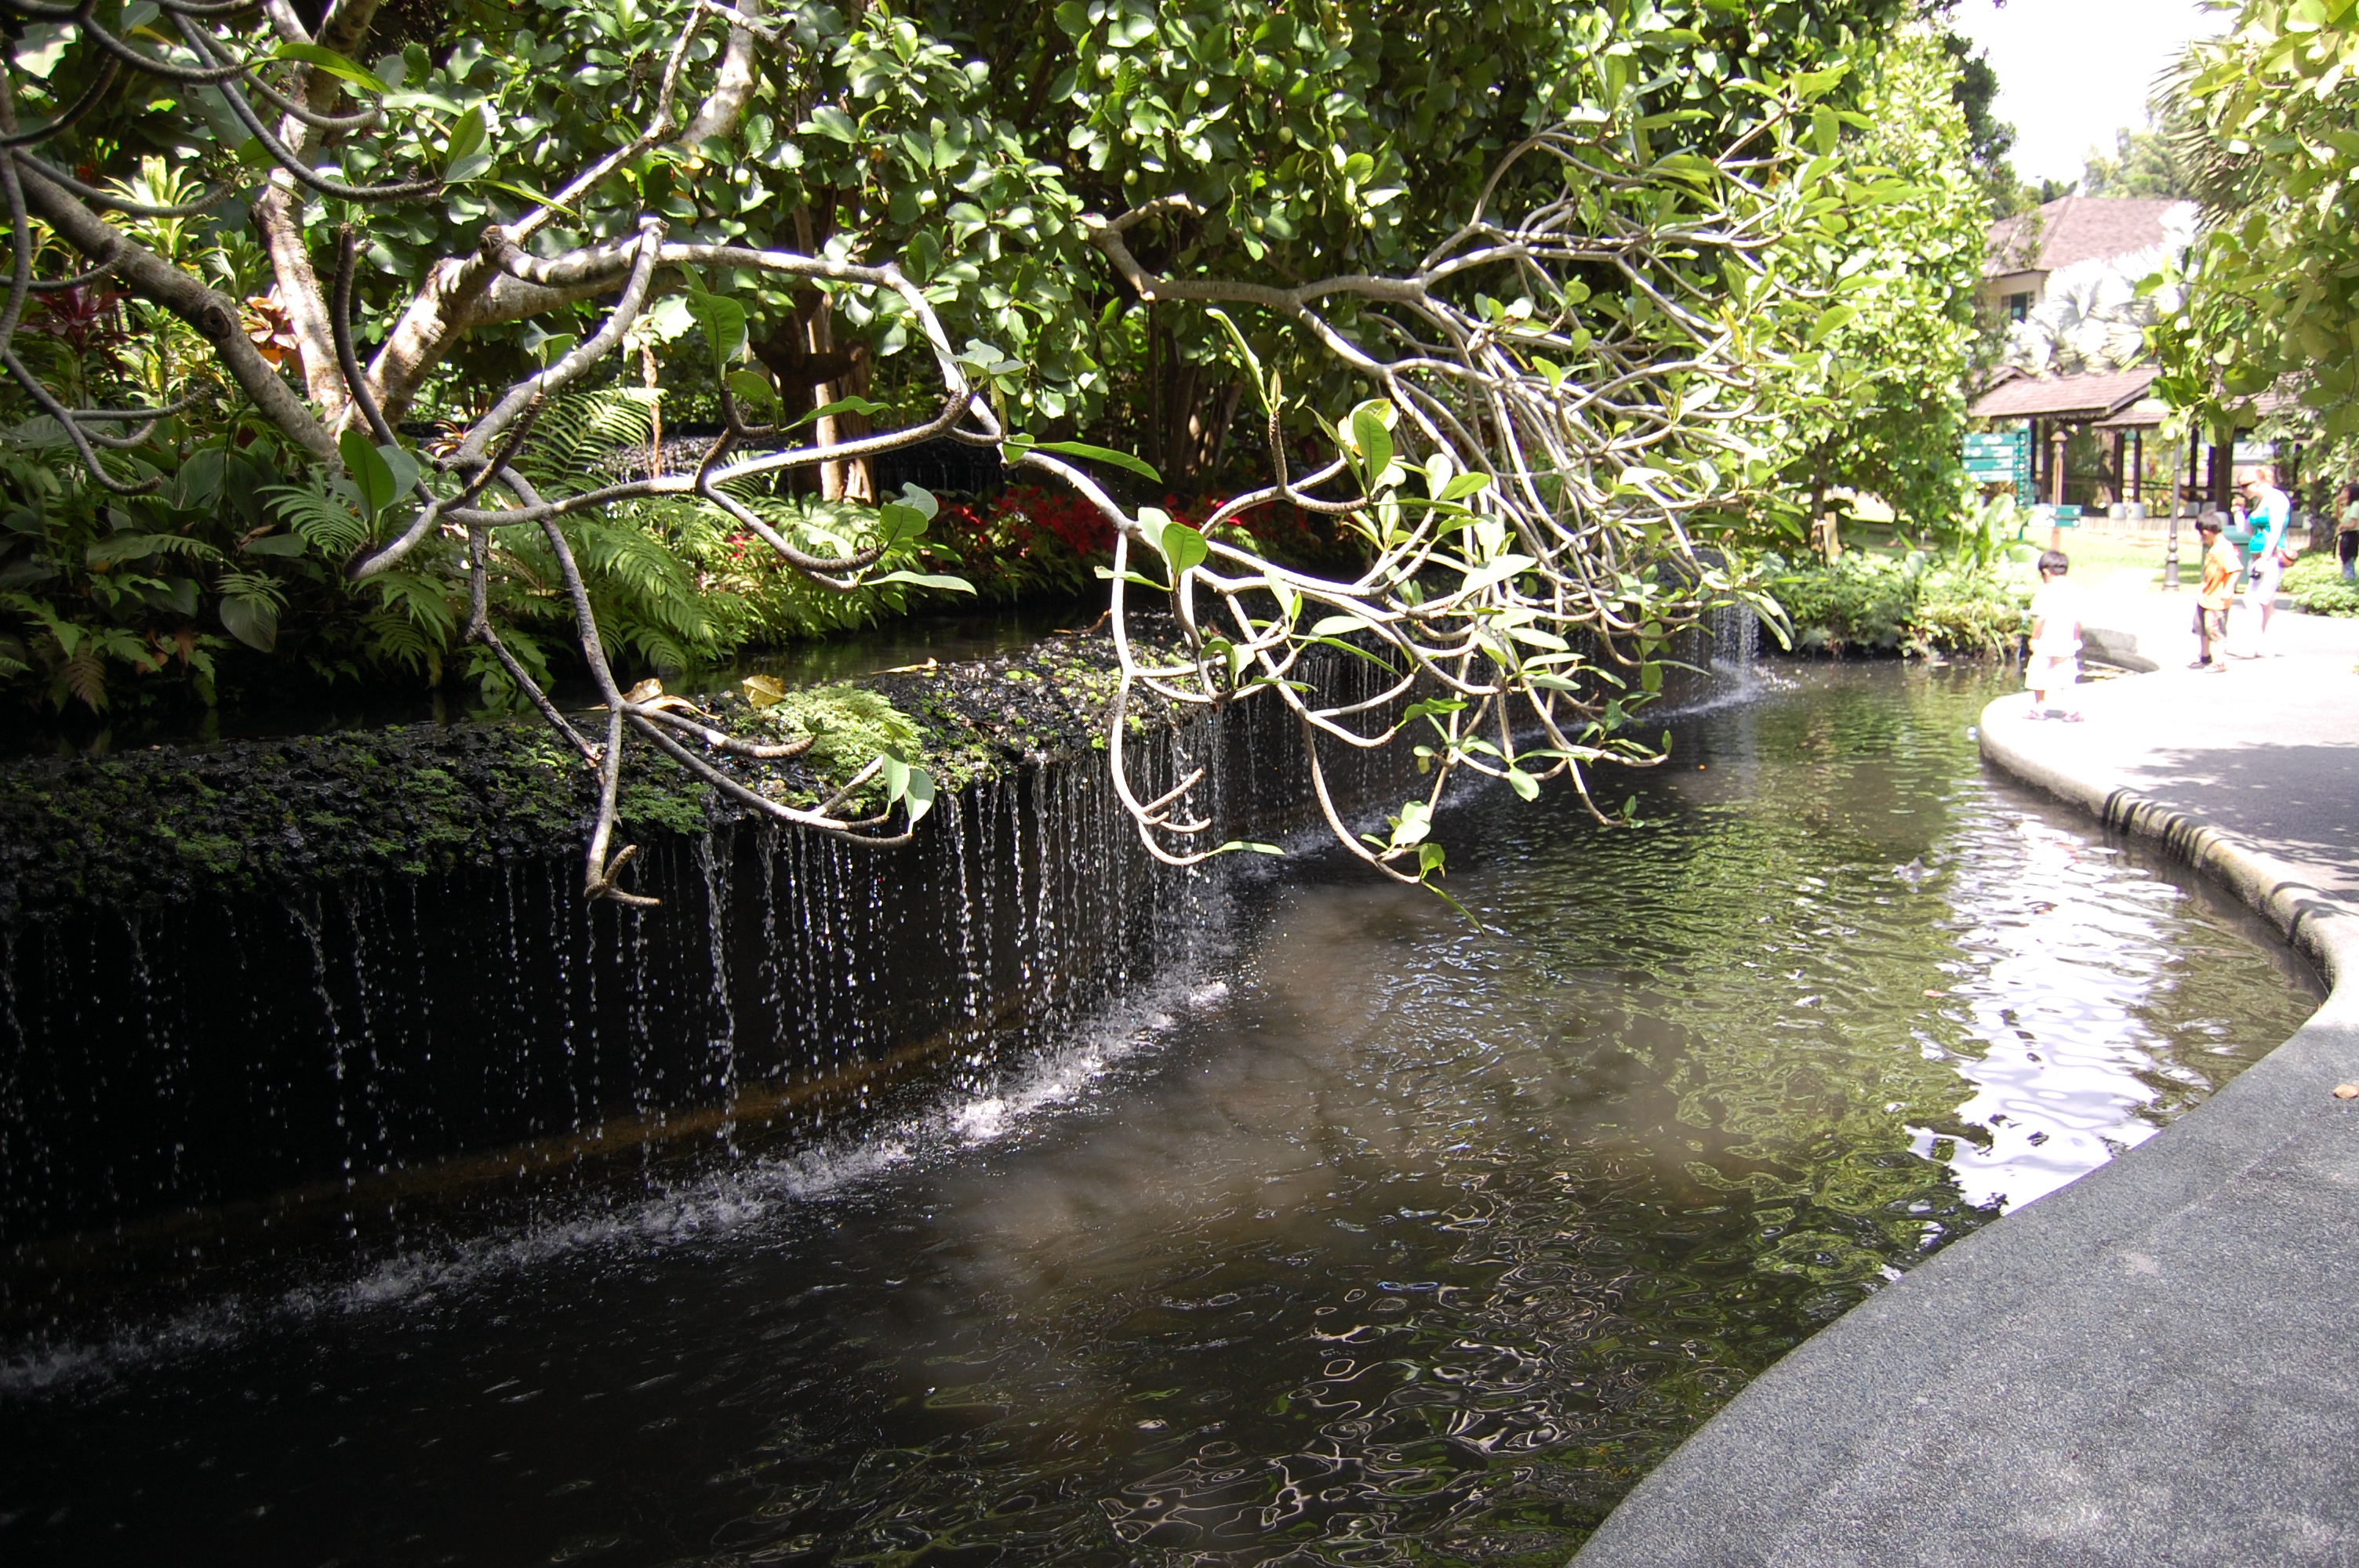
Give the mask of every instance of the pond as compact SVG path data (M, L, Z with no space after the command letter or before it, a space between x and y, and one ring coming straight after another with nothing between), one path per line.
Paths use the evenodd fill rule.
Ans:
M2289 1034L2319 1002L2319 983L2256 920L2180 869L1982 771L1970 730L2003 673L1781 665L1744 699L1676 719L1672 761L1627 781L1642 827L1601 828L1559 791L1534 806L1483 794L1445 816L1452 892L1480 923L1314 852L1237 882L1224 907L1234 941L984 1084L938 1089L839 1141L743 1142L696 1170L549 1198L530 1223L386 1250L357 1271L337 1250L298 1289L212 1295L125 1329L17 1345L0 1371L0 1551L12 1562L1308 1564L1561 1563L1640 1475L1779 1354L1939 1247L2146 1139Z

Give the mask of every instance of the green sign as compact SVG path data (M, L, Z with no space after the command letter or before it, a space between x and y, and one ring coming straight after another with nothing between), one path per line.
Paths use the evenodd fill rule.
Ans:
M2030 435L2027 428L2015 427L1990 432L1969 433L1963 439L1962 460L1970 478L1981 485L2012 484L2018 504L2029 504L2035 498L2032 492Z

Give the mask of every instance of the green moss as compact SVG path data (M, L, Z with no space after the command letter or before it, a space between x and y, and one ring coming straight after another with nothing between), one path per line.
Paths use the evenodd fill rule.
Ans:
M762 711L763 723L781 736L811 735L815 742L806 754L810 766L830 778L846 778L886 751L916 762L922 750L919 730L911 719L877 692L847 684L793 690Z
M150 907L241 890L283 890L353 876L420 876L509 859L578 855L595 802L595 776L537 719L445 727L426 725L93 758L29 758L0 767L0 921L78 900ZM795 692L766 709L734 693L709 702L723 727L761 741L808 732L818 743L795 760L712 759L717 767L767 797L807 805L824 798L886 749L926 767L942 791L956 791L1008 769L1103 750L1105 708L1117 679L1111 645L1102 639L1054 639L1015 658L879 676L867 682ZM708 832L715 793L649 746L629 749L617 804L631 836ZM1169 720L1161 699L1138 693L1128 721L1140 731Z

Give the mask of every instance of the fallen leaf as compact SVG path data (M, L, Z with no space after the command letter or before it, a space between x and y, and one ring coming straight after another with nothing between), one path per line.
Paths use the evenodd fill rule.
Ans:
M1943 989L1927 989L1922 993L1925 998L1942 998L1948 994Z
M2359 1098L2359 1084L2345 1083L2338 1086L2332 1091L2336 1098L2347 1100Z
M624 694L625 702L636 704L645 703L663 695L663 687L660 679L650 677L639 682Z

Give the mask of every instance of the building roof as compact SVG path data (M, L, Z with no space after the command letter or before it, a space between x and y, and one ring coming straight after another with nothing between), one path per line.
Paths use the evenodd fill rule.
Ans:
M2096 423L2096 429L2126 431L2157 428L2163 425L2171 412L2169 406L2158 397L2143 396Z
M1985 277L2027 271L2053 272L2080 262L2115 257L2161 244L2165 240L2164 215L2180 203L2167 200L2074 197L2049 201L2034 211L2002 220L1990 227L1984 270Z
M2130 407L2142 397L2160 372L2152 366L2116 373L2046 378L2023 377L2007 381L1981 396L1969 409L1970 416L1979 418L2058 417L2072 423L2104 419Z

